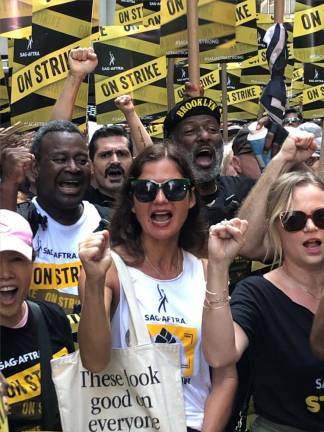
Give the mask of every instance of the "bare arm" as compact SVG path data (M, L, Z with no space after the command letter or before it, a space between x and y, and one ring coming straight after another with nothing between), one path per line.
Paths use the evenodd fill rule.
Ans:
M127 122L130 129L131 137L134 146L133 151L133 156L135 156L141 152L145 147L153 145L153 143L151 138L141 121L141 120L137 113L136 113L132 98L128 95L124 95L119 97L115 99L115 103L118 108L122 111L125 116Z
M229 266L231 262L238 253L244 241L244 236L247 229L247 222L236 219L215 225L210 228L210 232L208 244L208 272L206 298L204 306L202 331L203 339L203 347L206 360L212 367L217 368L226 366L237 362L247 347L248 345L248 339L244 331L233 320L229 304L228 295Z
M16 211L17 205L17 197L19 184L25 180L27 171L30 170L34 157L25 147L17 147L15 148L6 148L1 154L1 170L0 195L0 208Z
M324 296L322 296L314 319L313 326L311 332L310 341L311 345L314 355L320 359L324 360Z
M89 73L93 72L96 67L98 62L96 54L92 48L77 48L70 51L68 62L69 64L69 70L68 75L64 82L61 92L53 108L51 116L51 120L72 120L73 110L78 93L83 80Z
M289 136L284 142L280 151L270 162L264 172L243 203L238 215L239 219L246 219L249 223L245 243L240 251L240 255L248 258L264 260L268 252L268 258L271 258L272 252L267 250L268 245L265 240L266 234L266 224L265 217L267 197L270 189L275 180L282 174L289 171L295 164L307 160L312 154L317 149L311 134L306 138L300 138Z
M81 318L79 325L78 335L81 359L84 366L93 372L100 372L106 367L110 360L111 342L110 314L113 294L114 278L114 274L117 275L115 267L112 263L109 246L109 236L108 231L103 231L92 234L88 239L80 243L79 254L84 270L84 274L80 279L80 295L82 302Z
M237 386L237 374L235 365L231 365L229 366L212 370L212 384L211 391L206 401L205 406L204 419L202 432L222 432L224 429L229 419L231 412Z

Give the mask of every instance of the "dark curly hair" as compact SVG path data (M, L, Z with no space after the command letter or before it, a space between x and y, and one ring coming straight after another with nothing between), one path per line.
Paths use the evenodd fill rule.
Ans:
M200 198L196 190L193 175L190 167L184 154L175 146L169 143L164 144L158 144L145 148L143 152L139 154L133 162L130 168L125 182L121 190L114 214L110 225L111 243L113 248L119 247L135 260L131 263L137 265L142 263L144 259L144 251L141 242L141 235L142 229L133 211L133 197L130 184L131 180L138 178L141 174L146 163L167 159L175 162L182 176L191 180L193 187L189 193L195 194L196 200L196 204L189 210L187 218L180 231L179 240L179 247L196 255L201 255L206 244L207 226L201 212L202 207L200 203Z

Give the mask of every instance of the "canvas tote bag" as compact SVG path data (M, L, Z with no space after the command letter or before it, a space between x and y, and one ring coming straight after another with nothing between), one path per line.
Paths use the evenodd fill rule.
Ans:
M186 432L186 427L184 403L182 389L180 362L180 349L179 344L153 344L139 311L130 277L126 266L117 254L112 253L125 294L128 303L130 314L130 347L125 349L112 349L110 362L106 370L100 373L91 373L82 366L79 351L51 361L52 375L57 393L63 432L156 431L165 432Z

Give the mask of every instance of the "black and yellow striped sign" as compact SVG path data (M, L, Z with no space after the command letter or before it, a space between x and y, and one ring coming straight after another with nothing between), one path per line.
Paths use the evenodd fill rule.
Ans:
M85 0L81 2L69 0L51 0L50 4L41 0L34 0L32 22L32 37L15 41L11 99L12 113L12 122L20 121L25 124L25 129L32 129L49 120L52 108L60 92L62 83L68 72L68 54L71 49L80 46L86 47L90 45L92 9L92 0ZM86 82L81 85L73 115L73 121L79 124L84 123L87 103L87 86Z
M18 38L18 39L31 36L32 12L32 0L0 0L0 36L7 38Z
M324 2L317 0L296 0L294 22L293 37L294 55L297 60L306 63L314 63L324 61Z
M99 39L100 38L99 27L99 0L93 0L92 20L91 24L92 26L92 31L91 40L94 41Z
M324 63L314 63L316 64L304 63L304 79L303 102L303 114L304 118L308 119L319 118L324 117Z
M235 5L230 1L225 0L221 1L217 0L199 0L198 5L199 23L198 32L200 51L209 50L217 46L221 46L231 41L235 41L235 15L236 9ZM187 18L186 20L187 9L186 0L169 0L161 3L161 46L163 53L168 55L183 56L187 56L187 47L188 43L187 36Z
M219 67L212 70L210 70L202 65L201 64L200 71L200 80L204 88L204 93L207 97L211 97L210 92L212 89L219 85L220 81L220 71ZM188 65L180 63L176 64L174 73L175 79L174 91L175 95L175 101L176 103L180 102L183 98L185 88L184 83L189 80L188 75Z
M289 107L299 107L300 111L302 111L302 102L303 98L302 95L304 87L304 73L303 64L295 61L294 64L294 68L292 78L290 82L286 85L287 91L287 95L288 103Z
M114 100L118 95L131 94L134 100L137 112L144 122L160 116L166 109L166 88L165 84L166 70L166 57L162 56L159 44L159 32L158 27L148 28L141 26L114 26L101 28L101 40L94 45L99 61L95 77L95 88L98 123L118 123L124 120L124 115L115 107Z
M135 24L143 24L143 2L130 2L126 0L116 0L115 16L114 25L119 25L123 26Z
M160 0L146 0L143 5L143 25L146 26L152 26L161 25L160 2Z

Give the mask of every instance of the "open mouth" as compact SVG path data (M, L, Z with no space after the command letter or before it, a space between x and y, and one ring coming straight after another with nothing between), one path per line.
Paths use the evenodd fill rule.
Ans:
M169 211L156 211L151 213L151 218L154 223L164 224L170 221L172 217L172 213Z
M214 158L214 154L212 150L208 147L202 147L204 148L200 148L195 154L194 157L196 165L197 165L203 168L210 168L213 162Z
M321 245L322 242L318 239L312 239L305 241L303 244L304 247L311 248L322 246Z
M15 300L18 292L18 288L14 286L6 286L8 287L4 287L0 288L0 301L2 304L9 305L13 303L14 303Z
M107 169L105 174L106 178L109 177L110 181L115 182L120 182L123 180L124 176L124 171L121 167L117 167L113 166Z
M67 194L74 194L79 192L80 186L80 182L77 180L65 180L58 183L59 186L62 191Z

